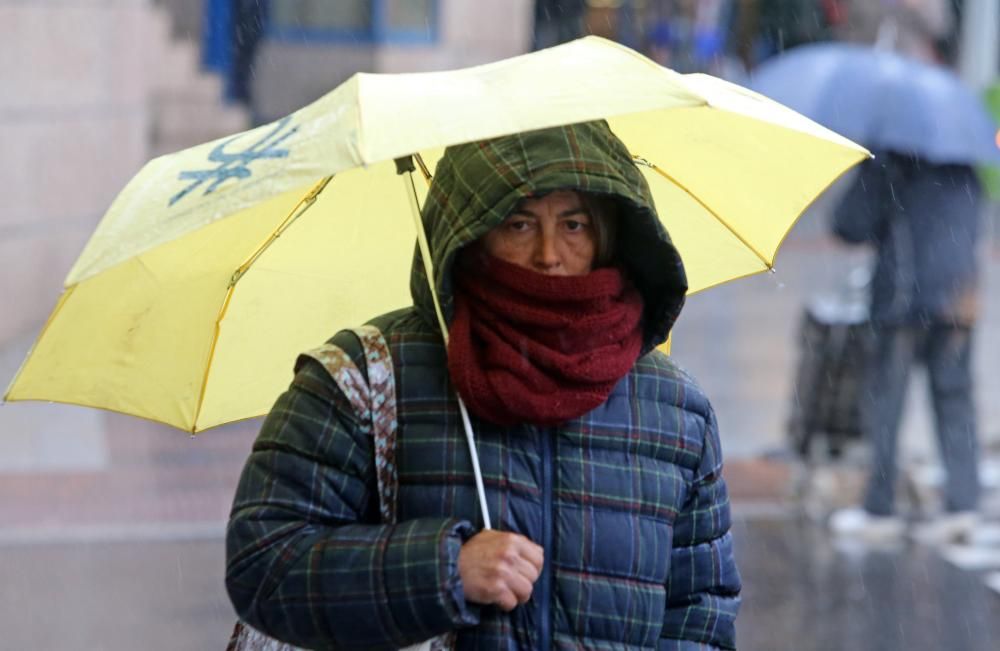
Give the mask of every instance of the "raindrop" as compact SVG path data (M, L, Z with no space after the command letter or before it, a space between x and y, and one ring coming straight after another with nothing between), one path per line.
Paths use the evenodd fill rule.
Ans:
M184 575L183 566L180 555L176 557L177 567L177 584L179 589L183 589Z

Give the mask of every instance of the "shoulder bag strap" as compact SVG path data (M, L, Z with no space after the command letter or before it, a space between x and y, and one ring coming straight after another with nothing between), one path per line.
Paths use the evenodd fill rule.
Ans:
M322 364L351 404L363 432L371 434L374 440L375 462L381 521L390 524L396 524L396 501L398 477L395 461L396 432L397 428L394 370L388 345L380 331L373 326L364 326L351 330L361 342L367 367L368 382L349 355L338 346L328 343L303 354Z
M381 332L373 326L368 325L353 330L360 340L364 350L370 390L369 410L374 441L375 459L381 516L384 522L394 525L397 521L397 505L398 475L395 456L397 428L397 416L394 369L389 347Z

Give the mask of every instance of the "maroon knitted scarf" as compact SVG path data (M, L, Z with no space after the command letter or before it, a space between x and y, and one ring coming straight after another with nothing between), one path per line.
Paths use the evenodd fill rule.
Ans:
M451 379L471 412L486 420L503 426L521 423L555 425L583 415L604 402L617 382L629 371L637 359L642 345L642 297L617 268L601 268L583 276L553 276L540 274L503 261L479 251L470 251L456 264L454 306L448 349L448 366Z

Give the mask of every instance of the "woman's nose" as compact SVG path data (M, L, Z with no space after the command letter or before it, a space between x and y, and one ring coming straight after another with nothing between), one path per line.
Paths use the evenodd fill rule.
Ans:
M544 233L540 233L536 241L535 264L540 270L545 271L558 267L560 261L557 251L555 238L552 234Z

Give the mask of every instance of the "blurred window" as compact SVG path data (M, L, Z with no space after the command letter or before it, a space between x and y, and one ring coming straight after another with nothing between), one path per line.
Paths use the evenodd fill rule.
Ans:
M368 0L339 0L333 3L326 0L272 0L270 17L274 28L284 31L307 30L338 30L353 31L370 29L372 1Z
M268 20L268 32L271 38L282 40L378 43L428 43L437 40L437 0L307 0L270 0Z
M387 28L394 31L415 34L422 32L430 32L435 16L435 0L384 0L385 10L385 23Z

